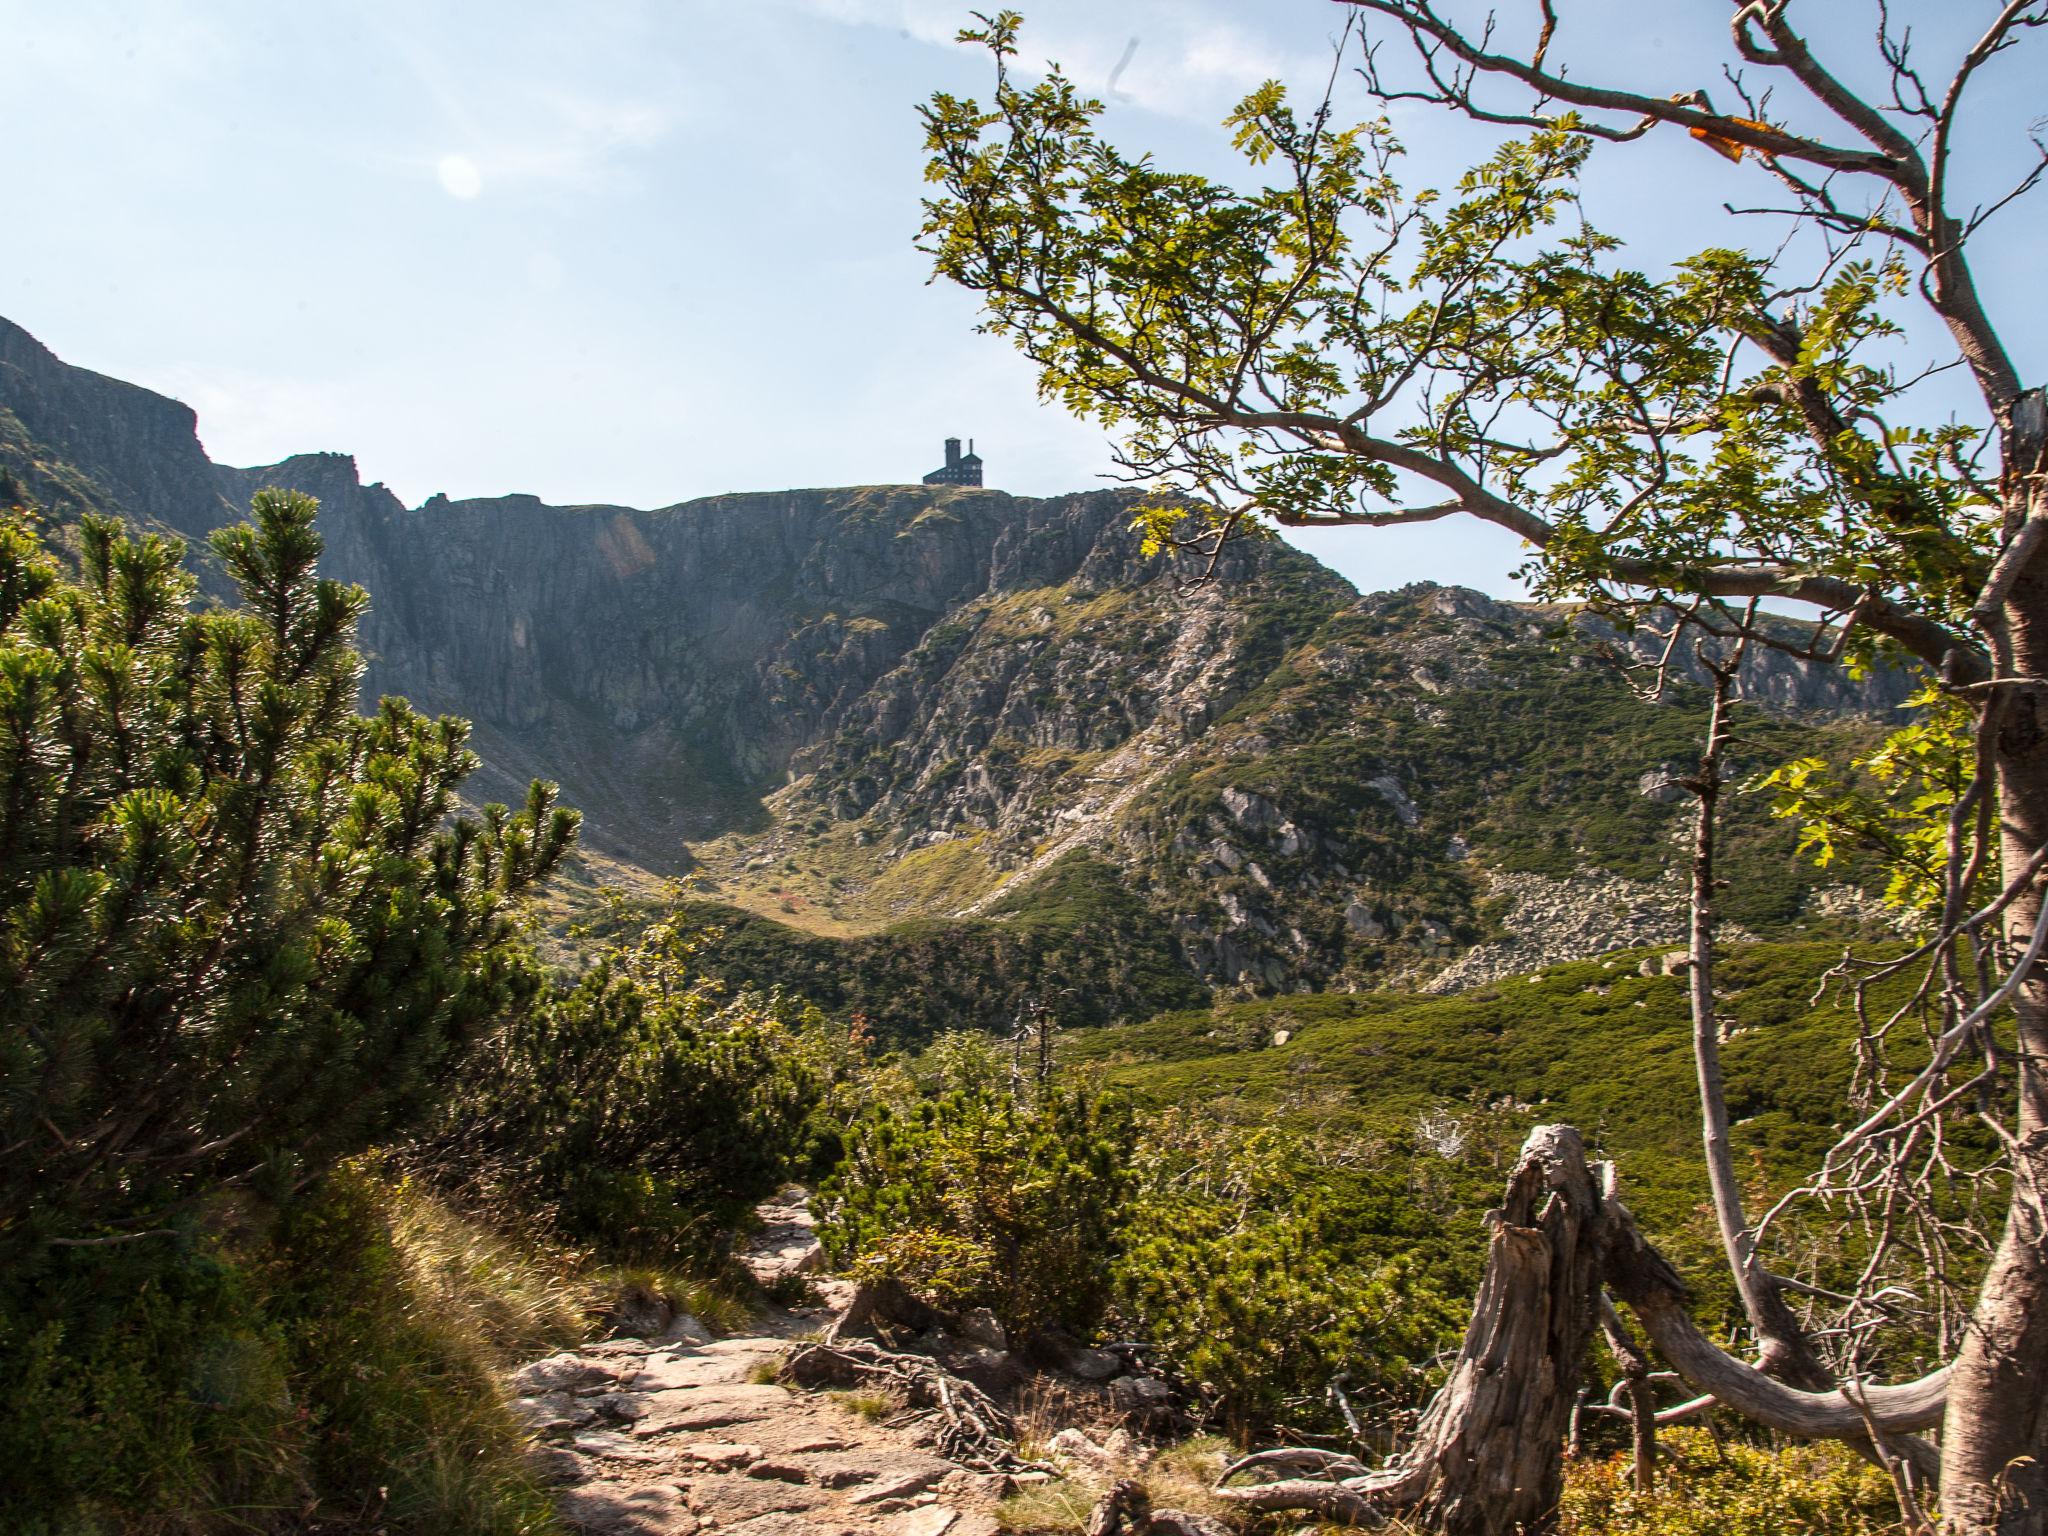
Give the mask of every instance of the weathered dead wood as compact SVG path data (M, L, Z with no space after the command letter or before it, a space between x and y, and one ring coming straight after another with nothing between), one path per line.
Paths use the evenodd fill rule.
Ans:
M1112 1484L1091 1511L1085 1526L1086 1536L1232 1536L1227 1527L1212 1517L1173 1508L1152 1509L1148 1491L1137 1481L1126 1479Z
M1578 1133L1565 1125L1532 1130L1493 1224L1488 1260L1465 1339L1448 1379L1427 1410L1409 1452L1382 1470L1333 1482L1299 1479L1247 1488L1222 1488L1221 1497L1252 1511L1307 1510L1334 1521L1372 1525L1396 1510L1447 1536L1509 1536L1540 1527L1555 1510L1562 1481L1562 1450L1580 1369L1594 1323L1601 1266L1600 1202Z
M1914 1381L1893 1385L1858 1385L1853 1397L1840 1390L1816 1393L1789 1386L1721 1350L1701 1333L1684 1307L1685 1289L1672 1267L1642 1235L1622 1202L1609 1196L1605 1203L1608 1285L1633 1310L1659 1352L1691 1386L1764 1425L1805 1438L1856 1438L1871 1424L1887 1434L1902 1434L1939 1425L1944 1411L1948 1376L1946 1367Z
M1262 1452L1231 1464L1222 1481L1244 1472L1287 1471L1297 1476L1250 1487L1219 1486L1219 1496L1250 1512L1305 1511L1338 1523L1376 1526L1395 1514L1446 1536L1507 1536L1542 1528L1554 1511L1562 1483L1563 1450L1583 1361L1605 1285L1630 1306L1657 1350L1701 1398L1660 1414L1631 1414L1644 1441L1654 1424L1691 1416L1717 1401L1761 1423L1801 1437L1853 1440L1884 1434L1887 1451L1932 1481L1937 1453L1912 1433L1942 1420L1947 1371L1898 1385L1857 1383L1824 1393L1790 1385L1723 1351L1700 1333L1685 1308L1686 1291L1674 1270L1642 1234L1612 1188L1597 1188L1575 1129L1549 1125L1532 1131L1493 1222L1493 1237L1471 1323L1449 1378L1428 1407L1410 1450L1381 1469L1355 1474L1347 1459L1304 1447Z
M984 1472L1052 1469L1019 1456L1013 1422L981 1389L921 1356L894 1352L867 1340L846 1339L805 1343L791 1352L780 1370L784 1379L798 1386L876 1386L897 1392L913 1407L928 1410L938 1418L936 1449L948 1459Z
M1634 1486L1639 1493L1648 1493L1654 1488L1656 1452L1656 1413L1650 1365L1611 1302L1602 1297L1599 1309L1601 1329L1613 1354L1622 1368L1632 1430L1632 1457Z

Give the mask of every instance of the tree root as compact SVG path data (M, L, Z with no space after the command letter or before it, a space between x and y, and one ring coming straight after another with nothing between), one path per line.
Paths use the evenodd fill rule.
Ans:
M1019 1456L1013 1422L980 1388L948 1372L928 1358L889 1350L867 1340L844 1339L799 1345L784 1362L780 1374L787 1381L798 1386L875 1386L897 1392L911 1405L937 1418L936 1446L941 1455L961 1465L989 1473L1053 1469Z
M1126 1479L1114 1483L1092 1509L1085 1526L1086 1536L1232 1536L1226 1526L1211 1517L1177 1509L1152 1509L1148 1492L1139 1482Z

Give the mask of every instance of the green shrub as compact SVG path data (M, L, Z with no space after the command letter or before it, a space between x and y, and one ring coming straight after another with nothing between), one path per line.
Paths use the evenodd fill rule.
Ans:
M414 1120L442 1090L459 1053L541 984L507 904L552 871L573 839L577 819L536 783L523 810L454 818L457 788L475 765L461 720L424 718L397 698L358 716L360 590L319 579L311 498L264 490L249 521L211 540L242 606L199 608L177 544L88 516L78 528L78 575L68 577L22 516L0 520L0 1011L0 1373L0 1525L25 1532L249 1530L322 1506L396 1530L510 1532L542 1529L546 1508L510 1461L511 1432L471 1344L426 1320L376 1201L343 1161Z
M362 1169L346 1168L321 1181L265 1232L60 1251L31 1286L11 1274L0 1288L0 1344L11 1388L0 1400L0 1528L29 1535L270 1530L296 1521L361 1521L397 1535L534 1536L553 1529L549 1503L521 1466L521 1439L490 1378L499 1360L482 1321L517 1309L503 1273L466 1276L458 1291L426 1277L410 1197ZM559 1315L542 1338L499 1335L504 1345L562 1340Z
M528 1212L546 1213L562 1236L641 1258L708 1265L723 1257L727 1234L784 1178L807 1148L807 1121L820 1087L795 1042L800 1030L817 1025L816 1012L752 994L724 1001L715 985L690 979L678 969L614 956L520 1015L472 1057L429 1150L444 1172L465 1171Z
M849 1131L844 1164L821 1189L826 1217L818 1229L831 1257L860 1276L897 1278L933 1304L956 1309L986 1305L1020 1340L1050 1326L1092 1331L1109 1299L1109 1262L1114 1255L1136 1132L1124 1101L1071 1090L1052 1090L1034 1105L982 1088L962 1090L900 1110L881 1103Z
M284 1190L369 1145L429 1102L459 1047L532 985L530 966L503 910L508 898L550 873L572 840L577 820L536 783L523 813L487 806L481 820L449 820L459 784L475 766L461 720L429 720L394 698L366 719L354 710L362 662L349 646L366 594L318 577L312 498L263 490L249 523L220 530L212 546L241 591L242 607L197 610L176 542L127 538L111 520L88 518L80 529L82 577L68 580L21 518L0 522L0 962L0 1230L0 1265L46 1263L46 1244L173 1225L225 1184Z
M1209 1419L1242 1443L1277 1433L1342 1432L1346 1426L1328 1388L1340 1381L1362 1420L1378 1423L1419 1404L1436 1380L1416 1365L1455 1345L1464 1325L1475 1248L1413 1199L1400 1171L1388 1166L1318 1166L1307 1141L1285 1132L1234 1133L1170 1114L1151 1125L1138 1157L1139 1187L1127 1208L1114 1275L1124 1331L1153 1345L1155 1362L1188 1385Z
M1660 1434L1660 1476L1653 1492L1636 1494L1627 1455L1574 1465L1568 1471L1558 1529L1561 1536L1850 1536L1892 1536L1903 1531L1891 1484L1882 1472L1835 1443L1803 1443L1776 1450L1733 1441L1718 1442L1705 1430L1684 1428Z

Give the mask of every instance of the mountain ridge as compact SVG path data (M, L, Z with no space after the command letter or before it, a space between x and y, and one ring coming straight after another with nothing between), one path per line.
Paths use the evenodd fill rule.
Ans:
M319 496L325 572L368 588L366 688L471 719L483 793L506 797L543 775L586 811L592 854L792 926L851 937L910 919L1003 917L1069 858L1085 856L1138 893L1201 983L1247 993L1484 976L1574 956L1591 943L1659 943L1676 931L1676 809L1661 787L1693 748L1689 714L1636 700L1598 650L1648 644L1555 608L1504 603L1452 586L1367 594L1278 540L1233 544L1213 581L1192 585L1171 556L1146 557L1129 527L1142 493L1107 489L1039 499L968 487L887 486L735 493L649 509L437 496L412 509L343 453L310 453L255 468L213 465L185 405L63 363L18 327L0 320L0 471L61 519L95 509L202 544L265 484ZM1792 744L1791 718L1823 718L1844 747L1902 699L1909 679L1883 670L1866 682L1760 650L1745 675L1760 739ZM1735 850L1771 865L1765 898L1732 915L1761 933L1864 911L1869 904L1788 868L1789 834L1754 808L1733 830Z

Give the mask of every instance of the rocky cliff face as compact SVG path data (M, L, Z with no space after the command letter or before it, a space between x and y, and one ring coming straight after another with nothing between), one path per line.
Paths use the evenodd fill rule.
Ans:
M980 488L902 486L734 495L660 509L545 505L527 496L406 506L340 454L312 454L249 470L210 464L185 406L65 364L0 320L0 471L59 515L95 507L199 541L269 483L320 496L329 572L370 589L368 688L472 719L490 795L548 775L589 815L591 845L654 873L688 873L699 891L833 933L898 918L1003 912L1064 855L1089 849L1142 893L1200 977L1241 991L1368 983L1437 971L1470 947L1523 944L1544 960L1600 939L1620 880L1637 908L1670 896L1678 807L1658 787L1697 750L1695 711L1638 701L1599 648L1642 644L1543 610L1442 587L1360 597L1335 575L1280 543L1241 546L1218 581L1189 592L1172 566L1139 554L1128 492L1027 500ZM1822 711L1844 739L1901 695L1900 678L1858 688L1835 674L1766 651L1748 679L1761 749L1794 739L1782 716ZM1740 920L1764 932L1808 919L1812 888L1757 814L1734 837L1773 872Z

